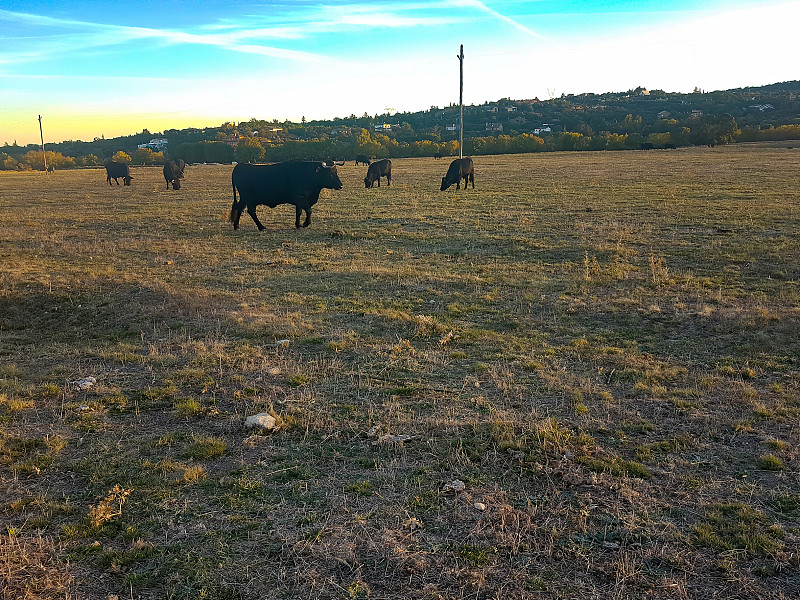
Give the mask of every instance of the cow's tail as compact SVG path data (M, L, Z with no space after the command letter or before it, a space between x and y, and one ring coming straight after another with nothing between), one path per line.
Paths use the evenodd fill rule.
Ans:
M240 211L239 204L237 200L237 190L235 182L232 176L233 202L229 216L229 221L235 224L236 220L236 215L238 215Z

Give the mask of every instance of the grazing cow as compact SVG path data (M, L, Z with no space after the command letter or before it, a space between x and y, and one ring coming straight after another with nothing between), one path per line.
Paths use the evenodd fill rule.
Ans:
M653 144L648 142L645 142L640 145L640 149L643 150L650 150L654 149L654 145Z
M460 180L464 178L464 185L466 190L468 181L471 182L474 190L474 165L471 158L462 158L452 161L444 178L443 176L440 190L444 191L454 184L460 189Z
M107 173L107 181L110 186L112 177L118 186L119 184L118 178L123 178L124 186L130 186L132 178L130 174L129 166L125 163L121 163L110 161L105 166Z
M256 216L256 206L263 204L273 208L281 204L293 204L296 208L296 228L301 227L300 217L303 210L307 213L302 227L310 226L312 206L318 201L320 191L324 188L339 190L343 187L335 166L327 166L321 162L296 162L292 161L268 165L258 165L246 163L240 163L235 166L232 173L232 182L234 198L230 214L230 218L235 230L239 228L239 219L245 207L260 231L266 229ZM237 202L237 189L240 195Z
M371 165L371 158L365 155L356 155L355 159L355 163L357 167L360 163L367 165Z
M176 161L166 161L163 168L164 177L166 181L166 189L169 189L170 183L172 183L174 191L180 189L181 185L179 180L184 178L185 161L181 160Z
M392 165L390 159L384 159L370 164L364 182L366 188L372 188L374 183L377 182L379 188L380 186L380 178L385 176L387 180L387 185L391 186L391 169Z

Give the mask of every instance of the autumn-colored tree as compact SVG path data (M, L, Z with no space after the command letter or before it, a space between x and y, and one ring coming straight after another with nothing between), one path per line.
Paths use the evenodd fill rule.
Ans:
M99 158L93 154L89 154L89 155L77 157L75 160L76 165L80 167L89 166L96 166L100 164Z
M0 153L0 170L17 170L19 167L19 163L16 159L5 153Z
M258 139L254 137L246 137L240 141L236 148L235 155L238 162L250 163L260 161L264 156L264 148Z
M65 169L76 167L75 160L71 157L65 157L60 152L46 151L47 165L55 169ZM41 150L31 150L25 154L21 162L25 164L30 168L36 170L44 170L44 162Z
M153 156L153 151L149 148L137 148L133 155L132 160L133 164L141 165L150 164L154 163Z

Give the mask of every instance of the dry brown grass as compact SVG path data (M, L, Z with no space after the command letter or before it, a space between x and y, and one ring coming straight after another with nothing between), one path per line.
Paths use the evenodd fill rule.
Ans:
M296 231L290 208L260 209L264 233L244 217L237 233L225 219L231 202L230 166L189 167L182 190L165 192L159 168L135 169L133 187L108 187L102 172L0 173L0 243L7 251L0 266L0 517L6 529L4 559L9 574L27 569L22 550L60 576L29 582L31 593L91 598L327 598L794 597L800 592L798 459L800 444L800 228L797 177L800 153L785 148L735 147L670 151L482 157L476 160L476 191L437 191L446 161L394 160L393 186L365 190L362 167L339 168L345 188L322 197L310 228ZM258 437L241 427L245 415L269 411L279 419L278 432ZM69 382L91 374L99 383L79 392ZM127 492L123 505L108 499L115 486ZM455 478L466 483L462 492L444 491ZM110 518L92 520L107 504Z
M41 535L13 531L0 534L0 597L4 600L29 600L60 599L70 598L73 580L69 566L56 558L61 550L58 543L52 539Z

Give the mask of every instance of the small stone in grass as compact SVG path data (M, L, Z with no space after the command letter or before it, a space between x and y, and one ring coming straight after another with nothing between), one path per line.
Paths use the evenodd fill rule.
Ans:
M266 431L270 431L276 428L277 422L276 418L268 413L262 413L250 416L245 421L245 427L249 429L257 428Z

